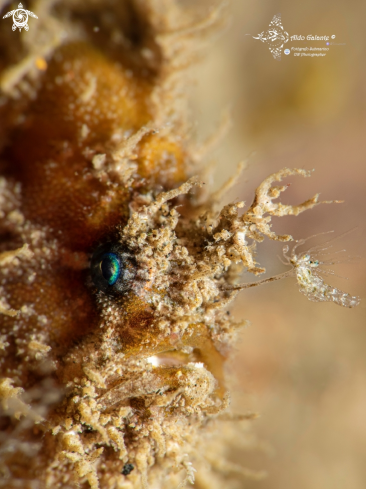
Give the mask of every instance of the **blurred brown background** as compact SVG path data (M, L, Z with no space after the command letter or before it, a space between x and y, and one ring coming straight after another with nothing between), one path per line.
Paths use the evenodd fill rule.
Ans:
M366 169L366 65L365 32L366 4L358 1L288 1L232 0L226 10L231 17L231 25L215 42L196 71L197 84L193 99L198 134L203 138L219 123L221 110L231 104L233 126L228 136L209 157L217 162L214 186L231 176L239 161L256 151L249 167L226 200L240 199L250 203L256 186L267 175L285 166L316 170L311 179L292 178L290 188L283 197L284 202L299 202L319 191L324 200L344 199L346 203L319 207L300 216L275 219L272 228L279 233L291 233L296 239L335 229L335 236L356 226L353 232L334 242L334 250L347 249L346 255L359 256L352 262L333 266L334 272L349 278L327 277L327 281L347 292L366 298L365 276L366 270L365 253ZM242 332L235 361L231 367L238 377L233 400L235 409L243 412L253 410L262 414L253 427L263 443L255 452L234 452L233 457L252 468L267 468L270 477L261 482L246 482L242 487L268 489L364 489L366 485L366 342L365 299L357 309L346 309L329 303L312 303L299 293L294 279L288 279L241 292L234 311L236 317L246 317L252 324ZM266 45L245 34L257 35L268 28L268 24L276 13L281 13L284 29L291 35L336 35L335 41L346 46L331 46L325 57L309 58L282 55L282 61L275 61ZM258 247L258 261L267 267L267 277L286 269L275 256L281 253L282 244L267 241ZM288 42L285 47L299 46L325 47L325 42ZM329 238L320 236L309 243L314 246ZM243 281L253 281L254 277L246 273Z

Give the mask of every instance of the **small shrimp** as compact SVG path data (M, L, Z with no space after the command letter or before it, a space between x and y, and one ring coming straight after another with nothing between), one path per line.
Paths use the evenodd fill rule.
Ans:
M275 276L252 283L240 284L224 289L227 290L239 290L256 286L291 276L295 276L301 293L305 295L310 301L317 302L333 302L341 306L351 308L356 307L360 302L360 298L356 296L352 296L324 282L321 274L328 275L335 275L333 271L319 269L319 265L326 265L340 263L340 261L330 261L332 260L321 261L314 256L311 252L318 249L318 255L325 254L320 252L330 247L321 248L318 246L314 247L303 253L296 254L297 247L303 245L307 240L319 235L315 235L305 239L298 240L291 250L290 256L287 254L290 249L288 245L284 246L283 253L285 261L281 260L284 264L292 266L291 270L285 272ZM342 249L340 252L346 251Z
M332 301L341 306L351 308L356 307L360 302L360 298L344 292L324 282L321 274L330 275L334 275L334 272L330 270L323 270L319 269L319 265L326 265L338 263L340 261L321 261L313 256L310 252L320 247L315 247L303 253L296 255L296 249L300 246L305 243L305 239L298 241L291 250L291 255L288 257L289 246L284 246L283 253L288 265L292 265L292 270L295 274L299 289L309 300L316 302L330 302ZM328 249L323 247L321 250Z

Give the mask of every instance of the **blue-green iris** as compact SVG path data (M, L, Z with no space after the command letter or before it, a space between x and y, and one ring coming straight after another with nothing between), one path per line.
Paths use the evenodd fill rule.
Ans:
M112 253L105 253L102 257L100 264L100 268L103 276L106 281L107 281L109 285L114 285L118 279L120 274L120 263L116 254Z

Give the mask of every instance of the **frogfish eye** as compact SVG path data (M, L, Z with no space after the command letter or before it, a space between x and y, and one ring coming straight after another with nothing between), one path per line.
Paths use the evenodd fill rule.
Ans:
M91 262L91 275L94 285L100 290L109 295L118 295L126 293L132 288L134 277L135 279L137 265L132 253L124 246L119 243L107 243L97 248L92 257Z
M118 279L120 272L121 267L120 265L120 261L115 253L106 253L101 257L100 267L102 275L108 283L110 285L114 285Z

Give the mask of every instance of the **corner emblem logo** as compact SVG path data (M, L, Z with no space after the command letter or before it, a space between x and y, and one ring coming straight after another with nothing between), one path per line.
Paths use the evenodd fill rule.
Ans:
M3 19L13 16L13 23L12 30L14 31L18 28L20 32L23 27L27 32L29 30L28 21L28 16L34 17L34 18L38 19L38 17L32 12L28 10L23 9L23 5L19 2L18 9L8 12L5 16L4 14Z
M289 35L284 29L281 23L281 14L276 14L273 18L269 25L269 29L260 33L257 37L253 36L252 37L261 41L268 44L269 49L275 59L280 60L282 51L284 45L289 39Z

